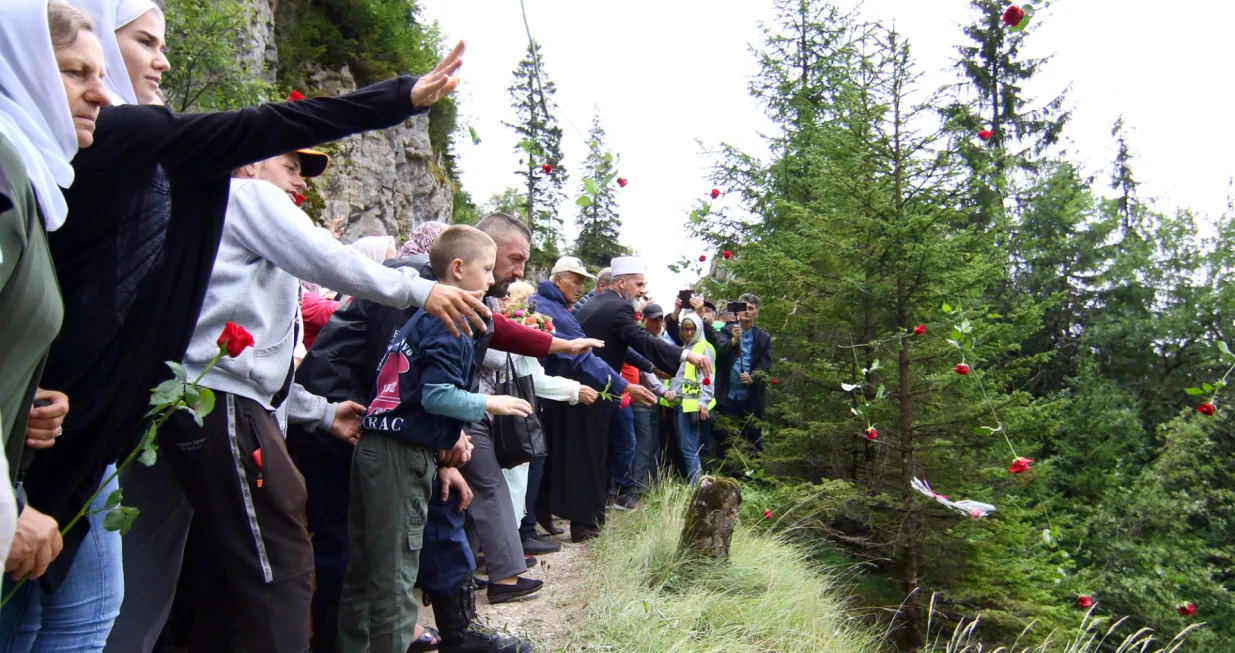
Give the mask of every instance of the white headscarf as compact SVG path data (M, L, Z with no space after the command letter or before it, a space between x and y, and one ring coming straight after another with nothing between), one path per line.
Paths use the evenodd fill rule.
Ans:
M373 260L378 263L384 262L389 250L397 248L397 242L393 236L368 236L360 239L352 243L350 247L368 258Z
M687 312L682 315L679 327L689 321L695 325L695 331L691 341L684 344L684 348L691 349L701 341L704 337L703 327L704 321L700 316L693 312Z
M103 47L106 71L104 84L114 105L139 103L114 32L127 25L150 10L154 10L162 17L162 11L150 0L73 0L74 4L90 14L95 24L95 28Z
M21 157L39 202L47 231L54 231L64 223L69 208L60 189L71 185L75 174L70 162L79 148L70 109L55 57L50 35L47 0L3 0L0 4L0 131L14 146Z

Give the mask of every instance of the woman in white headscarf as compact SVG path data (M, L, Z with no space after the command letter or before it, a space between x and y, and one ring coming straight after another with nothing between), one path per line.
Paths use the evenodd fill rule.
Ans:
M392 236L378 236L366 236L352 243L350 247L375 262L382 263L386 260L397 256L399 251L396 239Z
M31 449L50 445L27 437L46 418L44 409L30 409L38 394L36 389L46 354L63 320L63 306L45 235L63 225L69 210L60 190L72 184L74 174L70 162L80 148L90 147L99 110L109 103L102 81L105 69L103 52L88 15L56 0L6 0L0 8L0 314L6 315L0 334L0 433L3 437L10 480L28 461ZM16 509L11 484L0 483L0 552L6 553L6 570L18 576L40 577L62 546L57 522L28 504ZM21 612L6 609L0 616L0 629L9 650L35 650L36 633L26 633ZM80 650L85 634L78 631L54 650ZM27 583L5 608L24 602L25 597L37 593L37 583ZM6 575L4 593L8 593L14 582ZM28 612L38 612L39 604L27 605ZM15 538L13 516L17 515Z
M162 74L171 68L164 52L165 19L162 10L150 0L70 0L77 6L89 12L100 34L114 34L113 38L101 37L108 74L104 80L113 104L162 104L160 85Z

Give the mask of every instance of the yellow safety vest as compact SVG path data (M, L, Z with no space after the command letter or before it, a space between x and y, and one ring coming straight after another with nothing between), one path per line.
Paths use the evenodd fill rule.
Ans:
M689 413L698 412L699 408L699 394L694 394L693 398L689 395L684 395L681 402L683 413ZM715 351L713 346L704 339L701 339L692 349L693 353L701 354L710 353L715 360ZM687 366L684 375L684 380L688 382L695 382L697 379L696 367L688 363L683 363ZM716 404L715 395L708 405L708 411L713 410Z

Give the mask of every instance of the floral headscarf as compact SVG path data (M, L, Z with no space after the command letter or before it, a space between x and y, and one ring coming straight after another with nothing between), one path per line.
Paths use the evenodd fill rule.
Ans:
M445 223L433 221L427 221L418 226L409 236L399 253L399 257L404 257L427 253L438 236L449 226Z

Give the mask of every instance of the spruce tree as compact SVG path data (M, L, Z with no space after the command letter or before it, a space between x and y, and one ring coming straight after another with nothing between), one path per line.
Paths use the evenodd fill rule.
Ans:
M539 45L529 44L527 52L513 72L515 82L508 88L515 112L515 122L505 123L521 138L516 150L521 156L516 174L523 178L523 196L526 203L524 214L533 236L532 267L548 269L560 255L560 237L562 226L559 210L568 173L562 164L561 142L563 133L554 114L558 110L553 98L556 88L545 72Z
M608 266L612 258L626 254L630 251L619 243L619 237L621 224L617 209L616 191L614 185L606 182L615 169L614 157L606 151L604 141L605 133L598 114L594 119L589 134L590 149L585 165L582 193L587 193L589 200L580 203L578 216L576 220L580 230L574 245L574 254L590 267L601 268Z

